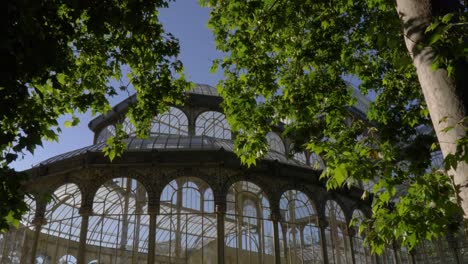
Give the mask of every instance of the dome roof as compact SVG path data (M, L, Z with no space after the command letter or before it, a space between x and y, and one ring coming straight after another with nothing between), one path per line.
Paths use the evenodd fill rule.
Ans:
M219 95L216 89L216 88L206 84L195 84L195 88L187 92L190 94L197 94L211 96L215 96L219 97Z
M213 151L222 150L233 153L233 144L232 140L221 139L205 136L195 136L165 135L160 135L142 139L134 137L123 140L126 146L124 150L125 153L134 152L148 152L155 151L159 152L182 151L201 151L199 150ZM106 144L104 141L96 144L72 151L47 159L36 166L47 165L60 161L65 160L88 153L102 153ZM270 151L265 155L264 160L277 161L286 164L305 167L307 166L293 159L288 159L285 154L274 151Z
M89 122L88 126L91 130L95 132L100 129L104 126L114 122L121 117L121 115L125 113L130 105L136 103L136 94L133 95L124 100L113 107L108 113L98 116ZM222 99L217 92L216 88L206 84L195 84L195 86L192 90L186 91L189 96L188 101L197 101L197 99L191 97L204 97L209 100L205 100L202 104L209 105L219 105Z

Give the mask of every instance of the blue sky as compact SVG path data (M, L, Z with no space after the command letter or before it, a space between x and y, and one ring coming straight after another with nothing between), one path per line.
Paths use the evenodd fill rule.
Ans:
M216 58L220 57L222 54L215 49L213 37L210 31L206 26L209 15L209 9L200 7L197 0L180 0L175 2L171 2L168 9L161 10L160 19L168 32L170 32L179 39L181 48L180 58L184 64L187 79L193 82L214 85L221 79L222 74L210 74L211 61ZM17 161L11 165L18 170L25 170L35 165L48 158L70 151L93 144L93 135L87 126L89 121L94 118L88 113L83 115L78 115L81 121L78 126L71 128L62 128L62 132L59 138L59 142L53 142L43 141L43 147L39 147L35 150L34 155L27 153L24 158ZM125 95L111 99L112 106L124 99ZM62 124L70 118L64 117L58 120Z
M209 9L200 7L197 0L179 0L169 4L169 8L160 11L160 19L164 26L167 32L170 32L179 39L181 49L180 58L183 62L187 79L192 82L208 84L214 86L222 77L222 73L210 74L211 63L213 59L221 57L223 54L215 49L213 36L211 32L207 27L207 23L209 16ZM80 124L72 128L64 128L63 123L71 118L69 117L63 117L59 119L59 124L62 124L62 132L59 137L59 141L55 142L43 141L43 147L39 147L35 150L34 155L27 153L11 165L18 170L23 170L28 169L51 157L70 151L87 146L92 145L93 141L93 134L87 125L94 118L89 113L78 115L81 121ZM111 105L114 105L125 99L129 95L123 94L111 99ZM344 78L356 85L357 79L350 77Z

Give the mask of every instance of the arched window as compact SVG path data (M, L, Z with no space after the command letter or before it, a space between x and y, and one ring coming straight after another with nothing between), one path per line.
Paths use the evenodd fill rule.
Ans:
M307 158L305 153L303 152L296 152L295 154L294 152L293 159L300 163L305 165L306 163L307 165Z
M157 115L152 121L150 132L151 135L169 134L174 135L188 135L188 120L186 115L180 110L174 107L169 107L169 109L167 112Z
M291 190L286 192L281 196L280 205L280 210L282 218L280 224L281 229L280 236L280 252L284 263L321 263L323 259L320 240L320 234L317 222L317 216L310 200L304 193L296 190Z
M106 142L109 137L114 136L115 136L116 130L115 132L115 127L112 125L108 125L100 131L96 140L96 143L102 142Z
M52 197L52 201L48 203L46 211L46 217L48 224L44 226L42 232L50 235L53 234L56 236L65 237L78 241L80 229L76 225L75 221L80 222L81 220L79 214L79 208L81 204L81 194L78 187L74 184L65 184L55 191Z
M414 259L416 264L429 263L451 263L455 263L454 257L450 255L451 249L449 245L445 236L440 237L431 241L427 240L423 241L417 246L413 249L413 253ZM408 257L408 253L406 249L401 247L397 255L407 259ZM463 263L467 262L465 257L464 262ZM466 252L462 255L466 256Z
M214 210L213 192L204 181L197 178L189 177L184 177L171 181L163 190L160 200L160 213L157 220L156 249L158 254L166 256L172 259L176 259L198 263L204 263L211 259L216 259L217 254L216 245L217 234L216 223L216 217Z
M355 227L356 232L354 237L353 238L353 253L355 258L356 264L371 264L372 262L372 257L370 253L370 251L368 247L364 245L364 239L363 235L358 233L359 227L361 224L365 219L365 215L359 210L355 210L353 213L353 217L355 224L354 229Z
M87 236L88 258L97 260L100 263L109 263L118 256L119 260L123 263L135 263L140 254L148 251L147 245L149 229L149 218L147 214L147 196L146 191L142 184L132 178L120 177L107 181L99 188L94 197L93 208L93 214L89 219L89 224Z
M44 263L49 263L46 261L50 261L53 263L58 263L60 259L59 251L63 253L76 255L76 247L79 241L80 230L81 226L81 217L79 213L79 209L81 205L81 193L77 185L73 184L65 184L56 189L52 195L51 200L47 205L45 215L47 222L42 227L37 248L38 257L44 259ZM60 250L50 250L55 245ZM60 241L69 241L65 244Z
M284 144L282 140L276 133L272 132L268 132L266 136L266 137L268 144L270 150L278 152L282 154L285 154L285 148Z
M310 166L317 170L321 170L325 169L325 164L323 160L320 156L315 153L311 153L309 157L309 162Z
M36 204L35 200L28 196L26 196L24 200L26 205L27 205L28 210L22 217L20 222L20 226L28 228L32 230L33 229L32 224L33 221L35 217L36 208Z
M37 255L36 260L36 264L47 264L52 263L51 261L51 257L47 255L45 254L47 253L38 252Z
M225 250L226 258L232 259L233 263L240 262L246 259L250 259L254 263L274 263L274 251L273 226L270 220L270 210L269 203L261 189L257 185L245 181L241 181L233 184L229 189L226 203L227 207L225 221L225 232L226 236L225 241Z
M226 119L224 114L214 111L208 111L202 113L197 117L196 122L196 132L195 130L196 135L204 135L216 138L225 139L231 139L231 132L230 127Z
M58 264L75 264L77 263L77 259L74 256L70 255L65 255L63 256L59 259Z
M214 197L213 192L211 188L206 188L203 195L204 197L204 211L210 213L214 213Z
M370 193L371 193L375 192L373 191L373 187L375 183L375 181L373 180L367 180L367 183L366 181L362 181L361 183L362 187L362 189Z
M328 200L326 204L325 213L326 218L328 222L328 225L325 231L326 235L328 258L329 263L338 264L350 264L352 256L351 255L351 251L349 243L349 237L347 234L347 229L348 225L345 218L344 213L338 203L332 200Z

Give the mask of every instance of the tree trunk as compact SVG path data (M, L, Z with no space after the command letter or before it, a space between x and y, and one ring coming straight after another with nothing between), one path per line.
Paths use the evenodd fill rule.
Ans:
M432 0L396 0L398 14L403 24L406 46L411 55L416 68L418 77L429 111L434 128L444 157L456 151L456 141L466 135L464 126L457 123L466 116L467 105L466 100L466 83L457 83L454 78L449 78L447 71L445 69L431 70L431 64L435 54L432 48L427 46L422 48L417 45L424 40L424 36L425 30L430 23L435 15L442 15L450 11L450 5L453 7L457 5L457 1L445 0L436 1ZM468 219L468 164L465 162L459 162L456 170L452 170L447 173L453 178L459 197L459 203L463 210L465 220ZM441 131L447 127L453 127L453 129L447 132Z

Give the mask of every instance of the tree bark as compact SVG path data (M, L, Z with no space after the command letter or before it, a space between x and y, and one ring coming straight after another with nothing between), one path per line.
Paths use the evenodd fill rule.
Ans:
M444 157L450 154L454 154L457 146L456 141L465 136L466 132L465 127L457 123L466 117L467 105L466 98L467 88L466 82L456 82L456 78L450 78L446 70L442 69L432 70L431 66L435 53L431 47L427 46L421 48L419 44L424 40L425 30L432 20L435 15L439 16L451 11L451 6L455 7L459 2L451 0L440 1L432 0L396 0L396 8L401 21L402 21L405 41L407 48L410 53L417 71L418 78L427 104L433 125ZM459 197L459 203L464 212L464 220L468 219L468 164L465 162L459 162L456 170L452 170L447 173L453 178ZM447 132L441 131L447 127L453 127L453 129ZM464 74L461 71L457 74Z

